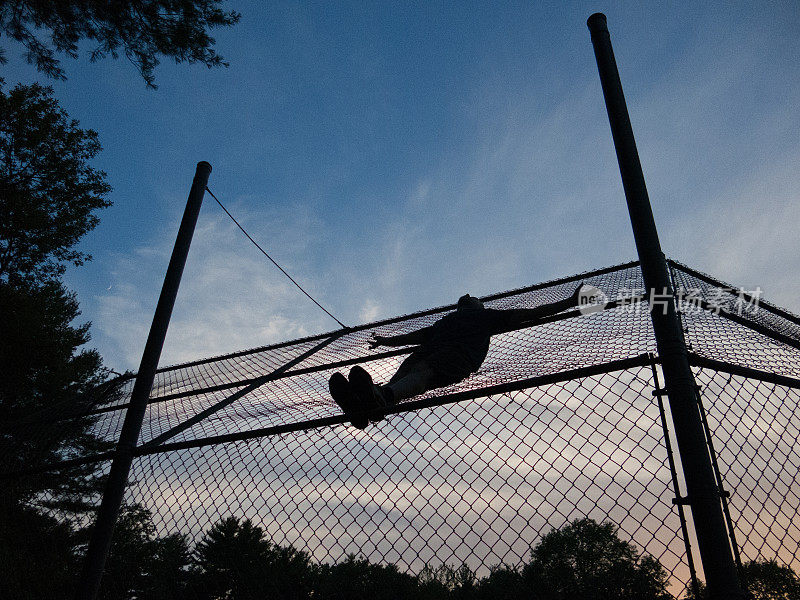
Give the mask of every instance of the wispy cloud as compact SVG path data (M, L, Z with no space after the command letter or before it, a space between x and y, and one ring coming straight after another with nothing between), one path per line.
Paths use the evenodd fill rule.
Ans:
M204 212L196 230L162 355L161 364L171 364L299 337L335 326L255 249L226 217L209 210ZM132 256L119 256L114 270L112 288L98 298L100 317L95 324L96 341L103 344L107 363L118 368L137 368L157 299L148 292L159 288L172 248L172 233L168 230L159 233L152 246L137 249ZM278 214L263 214L236 203L237 216L252 235L274 250L274 257L313 294L320 292L319 278L308 276L309 263L302 262L303 248L325 236L319 225L301 211Z
M776 90L774 65L786 52L797 55L797 49L786 48L779 39L770 39L758 26L752 31L731 41L736 43L723 47L713 43L714 35L707 36L642 97L637 116L641 126L640 147L654 209L661 228L662 245L668 255L734 284L753 289L761 286L766 298L800 313L800 283L795 276L800 270L800 246L797 235L797 212L800 207L800 177L797 170L800 148L795 107L800 100L800 78L783 78Z

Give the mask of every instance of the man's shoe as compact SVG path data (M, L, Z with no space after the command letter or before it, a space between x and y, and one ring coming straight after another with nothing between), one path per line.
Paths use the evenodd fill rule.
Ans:
M350 420L352 425L357 428L362 430L366 428L369 422L365 407L358 397L354 393L347 379L341 373L337 372L332 375L329 380L329 390L332 397L336 403Z
M374 383L369 373L361 367L357 365L350 370L349 377L349 381L354 394L360 401L373 421L381 420L386 406L386 402L378 387Z

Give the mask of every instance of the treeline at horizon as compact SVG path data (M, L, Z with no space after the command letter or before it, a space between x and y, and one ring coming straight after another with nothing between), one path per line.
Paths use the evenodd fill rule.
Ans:
M701 582L698 596L682 582L674 582L658 560L620 537L616 525L583 518L546 533L530 551L529 560L518 566L494 565L487 576L480 577L467 565L427 565L416 574L401 571L396 565L372 563L364 557L351 555L333 565L314 561L308 552L270 542L263 529L248 519L228 515L210 526L192 548L188 535L176 533L158 537L150 512L138 504L124 507L117 524L98 599L107 600L391 600L564 600L577 597L586 600L669 600L676 595L693 600L707 597ZM0 574L0 598L40 600L73 597L89 532L85 527L77 529L37 510L17 505L12 514L6 511L1 521ZM754 600L800 600L800 579L792 569L772 561L749 561L742 568Z

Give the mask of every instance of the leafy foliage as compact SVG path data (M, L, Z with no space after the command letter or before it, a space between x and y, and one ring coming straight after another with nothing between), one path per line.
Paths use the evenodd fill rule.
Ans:
M72 596L81 558L79 550L87 538L85 531L76 531L67 524L22 505L3 505L11 512L0 517L0 597L34 599L68 598ZM191 573L189 548L185 537L180 535L156 537L150 512L138 505L123 506L114 536L98 598L102 600L131 600L144 597L149 600L175 600L185 596Z
M473 598L478 581L475 574L468 565L464 564L457 568L446 564L442 564L436 568L426 565L417 577L419 585L425 597L436 598L450 598L454 600L462 598Z
M298 599L308 597L313 573L310 558L306 553L298 551L291 547L276 546L265 538L264 531L247 519L241 521L234 517L229 517L212 526L197 545L194 554L194 562L199 570L196 580L196 593L199 598L209 599L254 600L263 598Z
M109 190L104 174L87 164L100 149L96 133L82 130L59 106L49 89L35 84L30 86L17 85L7 96L0 88L0 308L0 368L4 375L0 382L0 437L4 449L2 459L5 471L33 467L59 459L97 452L110 447L88 433L89 419L52 423L54 410L79 412L80 404L105 377L100 356L93 350L80 349L90 338L88 324L73 326L73 322L80 314L75 296L65 289L60 279L67 263L80 264L89 257L73 248L80 238L98 223L92 211L110 205L104 196ZM19 501L75 512L87 511L86 497L99 489L93 467L79 467L15 481L11 497ZM29 435L35 424L35 435Z
M117 521L98 599L103 600L124 600L135 598L163 599L180 597L188 583L190 558L189 548L185 536L173 535L162 538L157 538L150 512L139 505L124 506Z
M3 502L0 506L0 597L11 599L23 598L30 599L67 598L71 596L76 560L74 552L75 540L72 528L67 524L23 505Z
M753 600L800 600L800 578L790 567L779 565L775 559L767 561L749 561L743 565L743 576Z
M779 565L776 559L764 561L748 561L742 565L742 575L747 588L749 600L800 600L800 578L790 567ZM706 585L700 580L699 585L699 595L695 595L691 588L687 590L686 600L704 600L708 598Z
M559 530L549 532L531 552L531 562L522 571L528 587L537 591L543 600L557 600L569 598L628 600L637 600L645 598L656 600L666 600L671 597L667 591L668 576L664 568L655 559L648 555L640 556L635 546L619 538L615 526L610 523L599 524L589 518L573 522Z
M39 285L0 283L0 337L5 341L0 346L0 362L4 375L0 380L0 436L4 450L2 460L4 470L13 471L107 450L111 445L101 441L87 431L91 421L86 418L52 422L49 418L56 412L77 410L81 407L77 399L90 397L90 391L105 377L97 351L78 349L89 340L88 325L72 327L71 322L80 314L74 295L66 291L59 281L48 281ZM10 490L17 501L31 502L39 492L48 491L47 499L37 499L40 505L77 511L87 510L84 498L98 491L99 481L91 476L95 469L94 465L73 467L56 473L51 472L9 481Z
M182 597L191 580L191 555L186 536L178 534L172 534L165 537L154 539L154 548L153 559L149 564L149 578L145 581L143 597L153 600L172 600Z
M478 600L514 600L526 598L530 598L531 592L526 586L519 569L499 565L492 569L489 575L478 582L478 586L475 597Z
M350 555L342 562L331 566L323 565L318 568L316 576L313 597L328 600L409 600L425 597L420 595L417 582L413 576L399 571L395 565L378 565L370 563L365 559Z
M6 95L0 88L0 340L0 458L3 473L34 469L51 462L101 452L112 446L90 434L91 418L56 421L58 415L81 414L92 401L94 388L106 378L99 354L81 347L89 340L89 325L72 325L80 314L75 296L66 289L60 279L67 263L80 264L89 257L73 248L77 241L98 222L92 211L109 205L103 196L110 190L102 174L87 163L100 149L95 132L84 131L61 110L48 87L19 85ZM52 598L68 596L82 535L102 482L96 463L3 480L0 501L0 565L9 572L0 575L0 597ZM22 596L5 592L4 587L21 591Z
M532 562L521 569L498 566L486 577L478 578L466 563L457 567L448 565L426 566L416 577L399 571L395 565L376 565L361 557L349 556L341 563L330 565L312 563L309 556L290 547L282 548L265 539L263 530L250 521L229 517L211 527L197 545L194 554L197 597L209 600L247 600L258 597L287 599L360 600L407 599L430 600L546 600L563 598L661 600L672 597L666 593L667 575L659 563L650 556L640 556L632 545L619 539L613 525L600 525L590 520L577 521L544 537L532 552ZM563 582L555 582L555 573L543 576L541 572L544 567L557 567ZM583 590L576 596L573 590Z
M18 85L6 95L0 88L0 281L14 285L52 280L63 274L67 264L80 265L91 256L74 248L77 242L97 225L98 219L93 211L111 205L105 197L110 190L103 172L92 168L89 163L101 149L96 131L82 129L59 107L51 88L33 84L28 86Z
M540 600L579 598L589 600L661 600L668 599L666 574L658 562L619 538L615 526L583 519L546 534L531 552L531 562L519 569L500 565L480 579L468 566L425 566L417 576L400 572L395 565L380 565L352 555L336 565L314 563L309 555L290 546L278 546L267 539L264 530L248 519L228 517L210 526L191 552L185 535L158 536L150 512L137 504L124 507L116 528L99 597L103 600L248 600L252 599L291 600ZM80 557L76 552L76 535L71 528L31 510L22 508L13 519L0 519L0 596L39 599L68 596ZM800 600L800 581L794 571L773 561L747 563L745 567L754 600ZM32 544L31 529L47 534L49 544ZM545 565L558 569L543 576L539 573Z
M0 0L0 31L25 47L25 58L40 71L53 78L65 79L65 73L55 54L60 53L72 58L77 58L80 41L87 40L96 44L90 55L93 61L109 56L117 59L121 51L137 68L148 86L154 87L154 69L159 63L159 57L171 58L176 62L201 63L210 68L227 64L213 49L215 41L209 34L210 28L234 25L241 18L237 12L221 10L219 0L123 0L112 2L89 2L78 0L60 0L56 2L43 2L32 0ZM49 40L43 41L40 36L42 31L49 33Z

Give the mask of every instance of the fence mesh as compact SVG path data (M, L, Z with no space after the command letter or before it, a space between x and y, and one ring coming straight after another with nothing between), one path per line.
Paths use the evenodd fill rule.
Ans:
M453 306L296 341L158 370L126 493L126 504L148 510L154 537L183 536L192 550L214 525L229 517L252 520L273 543L306 552L314 564L337 564L351 554L413 574L437 564L467 565L477 577L486 577L496 565L523 568L537 542L548 532L582 517L615 524L619 536L658 560L670 577L669 591L678 598L686 593L689 571L667 454L665 434L653 377L660 374L647 303L626 302L644 292L639 264L630 263L485 298L491 308L530 308L568 297L580 281L601 288L611 303L590 315L571 310L543 324L496 335L482 368L467 380L400 403L386 419L362 432L349 427L328 394L327 381L331 373L362 363L378 382L388 380L409 350L368 349L371 334L397 335L434 323ZM743 560L772 560L800 571L800 506L799 455L800 318L675 262L670 266L697 376ZM28 486L39 491L25 502L77 531L86 519L47 499L59 493L42 482L44 466L28 470L19 448L41 444L71 423L89 421L95 437L112 443L119 435L133 380L121 380L105 394L21 418L5 426L0 470L11 491ZM83 470L107 471L109 454L82 457L66 449L47 456L79 461ZM126 595L128 580L117 582L118 597L148 597L141 590ZM679 494L685 493L678 460ZM690 543L696 547L689 518Z

